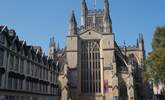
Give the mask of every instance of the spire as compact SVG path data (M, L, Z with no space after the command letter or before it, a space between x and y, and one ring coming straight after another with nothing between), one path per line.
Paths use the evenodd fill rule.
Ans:
M127 53L126 55L127 49L125 40L123 41L124 47L124 54L126 57Z
M72 14L70 18L69 27L69 35L75 35L77 32L77 24L75 16L74 11L72 11Z
M96 0L94 0L94 9L96 9Z
M104 0L104 9L108 8L109 11L109 1L108 0Z
M141 33L139 33L139 44L138 44L140 49L143 50L144 50L144 41L143 34Z
M57 51L58 50L60 50L60 45L58 41Z
M103 20L104 32L108 33L111 32L112 32L112 24L109 12L109 1L108 0L104 0L104 13Z
M50 37L49 47L56 47L56 44L54 40L54 37L52 37L51 39Z
M139 33L139 41L140 43L144 43L143 34L141 33Z
M137 38L136 46L139 47L139 40Z
M86 24L86 19L88 12L88 10L87 5L85 0L82 0L81 9L81 26L85 26Z

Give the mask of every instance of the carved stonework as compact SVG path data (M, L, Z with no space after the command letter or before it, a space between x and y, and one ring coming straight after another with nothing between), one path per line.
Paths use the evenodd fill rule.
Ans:
M67 74L68 68L67 70L67 65L64 65L63 69L60 74L59 77L60 86L61 90L61 100L68 100L68 81Z

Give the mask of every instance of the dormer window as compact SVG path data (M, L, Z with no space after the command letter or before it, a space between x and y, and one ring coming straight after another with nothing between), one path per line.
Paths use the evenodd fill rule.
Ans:
M10 48L14 51L15 51L15 44L13 44L14 45Z
M0 66L3 66L4 52L4 50L0 49Z
M4 44L5 40L5 37L3 33L0 33L0 44Z
M15 58L15 71L18 71L19 63L19 59L17 55Z
M10 59L10 64L9 68L12 70L13 69L14 61L14 56L15 55L11 54Z

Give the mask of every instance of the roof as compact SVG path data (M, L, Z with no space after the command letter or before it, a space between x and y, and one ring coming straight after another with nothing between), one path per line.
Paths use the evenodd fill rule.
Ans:
M39 63L44 62L45 66L46 64L53 65L53 63L56 63L56 61L52 61L50 62L51 59L48 59L48 56L44 55L46 54L42 52L42 50L41 46L37 46L29 45L26 44L26 41L22 40L21 41L17 35L16 36L16 31L13 29L8 29L7 26L1 25L0 26L0 32L5 26L5 31L1 32L6 36L7 44L9 46L16 46L16 47L18 51L23 50L26 57L28 57L29 54L30 56L31 54L32 58L37 58Z

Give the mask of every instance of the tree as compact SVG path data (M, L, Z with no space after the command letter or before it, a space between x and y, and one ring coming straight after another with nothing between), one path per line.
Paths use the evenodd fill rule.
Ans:
M157 27L154 33L153 39L152 42L152 46L153 50L155 50L161 48L165 48L165 26L161 26L163 27Z
M165 49L158 49L150 53L149 54L149 58L148 56L147 62L148 68L147 68L145 73L147 78L152 78L156 84L157 83L160 81L162 82L165 81Z
M152 41L152 45L153 51L149 53L149 55L146 62L147 66L146 70L145 68L144 76L145 80L152 79L153 79L155 83L158 83L159 81L164 82L165 80L165 28L164 26L162 27L157 27L154 33L153 39Z

